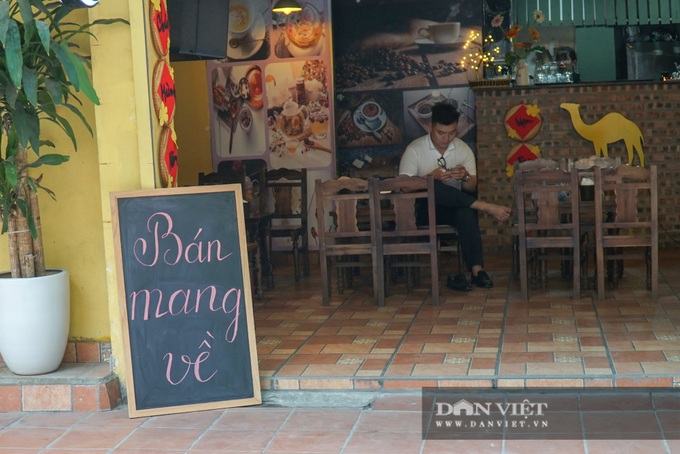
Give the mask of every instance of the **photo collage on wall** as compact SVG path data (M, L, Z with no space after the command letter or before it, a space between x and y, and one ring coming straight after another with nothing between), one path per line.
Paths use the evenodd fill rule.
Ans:
M325 0L310 0L302 3L303 11L286 15L272 12L270 0L231 0L227 59L207 62L207 70L212 132L212 153L214 170L222 161L259 159L269 169L285 168L294 169L312 169L329 168L333 162L333 130L330 93L331 88L330 59L329 7Z
M337 174L367 178L371 176L389 177L397 174L401 154L411 141L428 133L431 125L431 108L434 103L446 102L454 105L461 114L458 126L458 136L476 150L476 126L475 97L468 85L468 72L460 61L470 52L464 48L471 33L477 33L473 45L481 46L482 4L475 0L439 0L394 2L387 0L334 0L333 5L333 24Z
M315 179L328 179L333 175L335 166L331 57L330 9L329 0L307 0L300 2L303 10L288 15L272 12L272 2L268 0L230 0L227 59L206 62L208 94L211 117L211 135L213 171L228 172L237 169L245 168L247 192L251 186L255 197L264 183L258 180L265 171L275 169L307 169L308 200L302 200L299 189L294 189L291 198L292 213L300 212L302 203L306 203L308 208L314 206L315 200L313 188ZM290 249L290 238L273 238L273 249ZM273 212L274 197L266 197L266 212ZM308 210L310 214L308 221L310 231L317 225L312 210Z

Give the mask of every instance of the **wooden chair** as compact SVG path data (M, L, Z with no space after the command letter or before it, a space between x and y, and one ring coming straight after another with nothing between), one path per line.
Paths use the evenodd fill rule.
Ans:
M516 280L519 276L520 269L519 262L519 229L517 221L517 207L516 203L513 212L515 215L512 228L512 255L511 276ZM513 172L517 172L517 168L524 170L535 170L541 168L545 168L560 169L560 164L558 161L542 159L543 158L531 161L517 162L513 164ZM526 215L530 215L535 211L533 204L530 206L524 206L527 211Z
M633 248L643 249L647 273L646 278L647 289L651 291L653 300L658 297L658 217L657 168L654 164L648 168L644 168L623 165L612 168L604 169L595 168L595 193L597 290L599 299L605 299L605 260L612 265L610 277L616 286L622 273L622 264L624 259L634 257L636 252ZM606 220L603 205L607 201L615 207L613 216Z
M244 204L245 224L249 268L253 292L258 300L263 297L263 272L264 265L262 245L260 239L260 223L258 219L250 218L250 204ZM230 169L226 170L225 166L221 166L218 172L209 173L199 172L198 177L198 186L207 185L234 184L241 185L242 193L245 197L245 187L246 175L244 166L234 170Z
M265 178L267 191L274 197L274 209L271 215L271 238L290 238L294 263L294 278L296 282L300 280L300 255L302 255L304 275L309 275L308 221L307 194L307 173L306 169L299 170L277 169L266 172ZM293 196L300 198L300 211L292 211ZM273 273L268 276L269 285L273 287Z
M581 264L585 261L581 251L586 251L583 242L585 237L580 230L579 206L580 200L577 168L573 168L570 172L552 168L523 169L515 164L514 173L514 189L518 220L517 228L521 292L523 299L528 299L528 253L534 251L535 264L543 263L544 267L542 277L548 276L544 261L550 259L567 260L572 263L573 299L580 299L581 291ZM560 210L560 204L568 206L566 217ZM527 209L529 205L535 206L535 215L529 216L532 211ZM558 250L558 254L549 254L550 251Z
M374 228L376 233L378 256L385 259L378 264L382 267L386 262L388 272L384 273L380 269L380 275L390 275L393 268L405 267L409 276L414 267L429 265L431 273L431 288L433 304L439 305L438 255L437 228L435 217L434 190L434 181L432 175L426 178L401 175L396 177L382 180L375 178L370 179L370 187L374 210ZM417 214L416 205L417 199L426 199L428 204L428 229L417 227ZM385 277L379 287L378 305L384 305L384 298L389 290L389 277ZM393 228L388 230L384 218L387 217L393 220ZM429 259L425 264L419 258L424 255ZM412 281L409 277L409 289Z
M375 300L379 301L380 280L382 279L377 253L377 241L372 219L374 210L373 201L369 194L368 181L362 179L342 177L341 178L322 182L319 178L315 181L316 207L316 214L318 226L320 267L321 272L323 305L329 305L331 290L330 269L335 266L338 276L338 293L343 294L346 279L351 284L352 274L355 268L363 266L371 266L373 271L373 283ZM368 204L371 216L368 230L359 230L356 210L359 204ZM327 225L326 215L332 215L336 221L333 227ZM367 256L371 257L369 261L360 259Z

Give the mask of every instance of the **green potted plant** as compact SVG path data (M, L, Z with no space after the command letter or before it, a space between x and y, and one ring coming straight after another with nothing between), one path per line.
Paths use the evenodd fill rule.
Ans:
M88 59L79 53L78 40L89 39L92 25L126 22L120 19L99 20L83 24L72 21L68 15L75 9L58 1L28 0L0 0L0 117L2 121L2 133L0 137L0 217L2 221L2 233L8 233L10 260L10 271L0 277L0 352L9 369L18 374L29 375L47 373L57 369L61 363L68 338L70 304L67 270L46 270L42 245L37 192L41 188L54 198L54 193L42 184L42 175L34 174L40 166L58 166L68 161L68 155L42 152L55 144L41 138L40 127L44 121L53 123L65 133L77 150L76 136L67 115L79 119L91 134L92 130L81 110L82 100L77 96L84 95L91 103L100 104L90 80ZM97 2L91 2L82 6L93 6Z

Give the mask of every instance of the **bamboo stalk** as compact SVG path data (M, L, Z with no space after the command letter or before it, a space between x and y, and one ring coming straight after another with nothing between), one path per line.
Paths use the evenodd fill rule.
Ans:
M15 234L17 239L20 265L21 274L20 277L35 277L35 273L33 247L33 239L30 233L27 218L22 214L20 210L17 210L16 223L17 230Z
M33 239L29 229L28 220L17 206L16 211L16 228L14 231L16 236L18 255L19 255L20 277L35 277L35 272L33 248ZM20 183L18 187L18 200L22 200L30 205L30 197L29 195L30 189L26 183ZM16 158L16 164L20 174L26 163L26 150L20 144Z
M12 278L21 278L21 271L18 246L17 227L16 217L14 213L8 213L8 240L9 246L10 268Z
M29 198L29 202L34 219L37 233L37 237L32 239L33 241L33 249L35 273L35 277L44 276L45 274L45 267L44 252L42 238L41 221L38 200L38 196L36 192L30 190Z

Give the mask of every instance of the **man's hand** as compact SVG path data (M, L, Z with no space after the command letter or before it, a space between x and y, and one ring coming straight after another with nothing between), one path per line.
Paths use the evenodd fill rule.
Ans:
M454 178L452 174L449 170L439 167L432 172L434 179L442 181L446 181L450 180Z
M464 180L468 175L468 173L466 169L463 165L457 165L456 167L448 170L448 172L451 176L454 179L460 181Z

